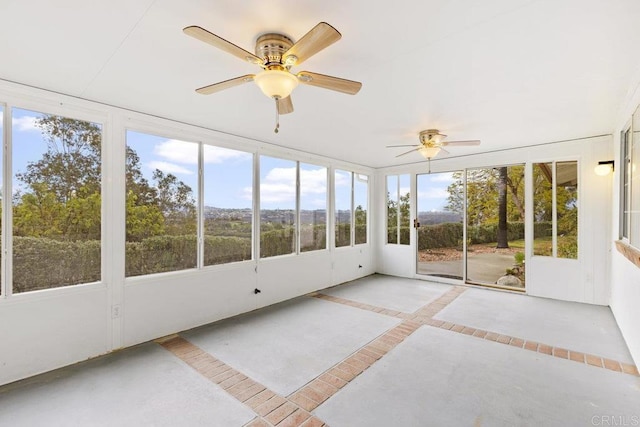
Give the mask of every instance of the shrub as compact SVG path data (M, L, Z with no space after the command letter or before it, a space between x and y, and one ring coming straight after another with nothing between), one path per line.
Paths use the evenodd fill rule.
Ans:
M47 238L25 237L13 237L13 289L15 293L100 281L101 255L101 246L100 241L96 240L73 242L55 240Z

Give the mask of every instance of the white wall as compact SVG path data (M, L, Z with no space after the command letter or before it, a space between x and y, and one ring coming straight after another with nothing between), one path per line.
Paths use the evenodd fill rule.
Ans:
M0 297L0 385L136 344L212 322L374 273L376 269L372 243L361 245L190 270L124 279L125 194L124 170L125 128L129 127L166 136L206 142L256 153L297 160L370 175L369 191L371 200L375 183L374 170L360 166L207 130L18 85L0 81L0 102L11 106L96 121L104 125L103 204L103 238L102 282L98 283ZM4 255L3 271L11 267ZM258 294L253 293L256 288L262 291Z
M619 326L636 364L640 367L640 268L633 264L617 251L614 241L619 236L620 172L620 134L625 128L636 108L640 103L640 74L629 92L625 104L621 107L614 135L614 145L616 172L612 189L613 194L612 215L612 234L613 238L609 245L611 253L611 296L610 305Z
M575 160L579 161L579 219L579 260L554 259L547 257L531 256L532 248L528 246L526 252L527 278L526 292L531 295L595 304L608 305L610 288L609 283L608 263L611 237L609 228L611 212L603 207L611 204L611 177L599 177L592 172L598 161L613 159L611 136L605 136L576 141L536 146L456 158L441 158L431 162L431 172L445 172L465 168L486 167L526 163L526 168L537 162ZM386 210L384 197L385 175L411 173L412 200L415 200L415 174L428 173L428 164L424 161L400 167L378 169L376 176L376 194L380 196L375 200L378 219L375 230L377 238L383 243L375 246L379 260L379 272L402 277L420 277L416 272L416 231L412 232L410 246L385 244L384 218ZM528 226L527 239L528 245L532 242L532 228ZM412 206L412 221L416 214ZM532 203L529 199L527 207Z

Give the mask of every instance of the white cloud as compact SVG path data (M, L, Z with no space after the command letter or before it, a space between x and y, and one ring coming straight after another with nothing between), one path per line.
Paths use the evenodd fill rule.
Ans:
M295 166L290 168L272 168L262 180L261 178L260 189L260 199L262 203L275 203L294 202L296 194L295 188L296 170Z
M198 161L198 145L194 143L187 143L183 141L172 139L161 142L153 147L153 152L158 156L175 163L190 164L197 165Z
M400 187L400 195L407 195L405 194L410 193L410 188L408 187Z
M301 188L301 193L303 196L313 194L326 194L327 188L327 173L326 169L322 168L323 169L309 170L300 170Z
M431 175L430 174L429 181L432 182L441 182L448 183L453 182L453 173L435 173Z
M271 169L261 181L260 186L260 198L262 203L285 203L294 204L296 195L296 167ZM315 170L301 170L301 197L305 199L305 205L309 203L318 207L326 207L326 199L316 196L326 194L327 188L327 174L326 169L319 169ZM243 190L243 198L250 199L251 193L251 187L245 187Z
M175 163L188 164L196 165L198 161L198 144L173 139L169 139L154 146L153 153L158 156ZM252 154L244 152L214 146L204 145L204 163L211 164L217 164L232 160L250 159Z
M176 164L168 162L162 161L150 161L147 166L152 170L159 169L165 173L180 174L193 175L194 172L188 169Z
M12 118L12 123L13 127L20 131L39 131L35 124L37 117L33 116L24 116L22 117Z
M349 188L351 185L351 177L350 173L346 172L337 172L335 175L335 183L336 187L348 186Z
M418 194L418 198L439 199L447 198L449 196L449 192L446 189L442 188L429 188L428 190L424 191L419 191Z
M236 160L250 160L253 154L245 152L220 147L205 145L204 147L204 163L209 164L216 164L223 163L227 161Z

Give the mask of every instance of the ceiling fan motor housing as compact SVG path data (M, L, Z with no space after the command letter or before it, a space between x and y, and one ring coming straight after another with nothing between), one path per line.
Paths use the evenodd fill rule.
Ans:
M290 49L293 45L293 41L288 37L284 35L275 33L268 33L259 37L256 42L255 52L257 56L265 60L265 65L267 68L271 66L280 67L284 67L282 55Z

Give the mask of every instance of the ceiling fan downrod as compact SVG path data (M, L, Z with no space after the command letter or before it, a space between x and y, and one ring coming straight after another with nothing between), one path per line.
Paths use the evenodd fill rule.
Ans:
M278 102L278 98L274 97L276 110L276 125L274 131L276 134L279 132L279 125L280 127L279 120L279 115Z

